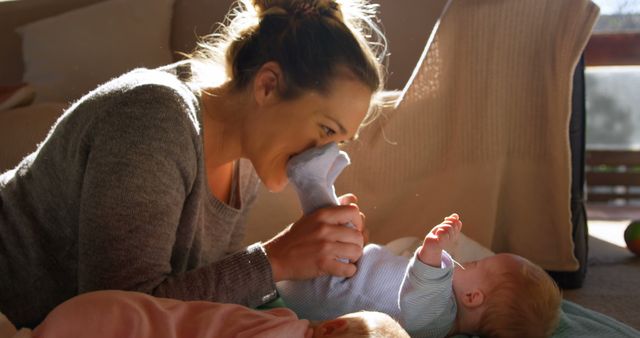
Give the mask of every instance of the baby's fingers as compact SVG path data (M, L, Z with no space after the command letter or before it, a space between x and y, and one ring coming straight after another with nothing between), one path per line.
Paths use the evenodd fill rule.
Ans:
M452 214L444 218L445 220L450 219L456 219L456 220L460 218L458 214L456 213L452 213Z
M457 220L452 224L456 232L460 232L462 227L462 221L458 220Z
M442 239L444 235L445 237L450 238L451 237L454 230L453 226L449 224L443 223L442 223L433 230L433 234L440 239Z
M462 226L462 222L459 217L459 215L454 213L454 214L451 215L444 218L445 221L442 223L450 224L454 226L455 230L459 232L461 230Z

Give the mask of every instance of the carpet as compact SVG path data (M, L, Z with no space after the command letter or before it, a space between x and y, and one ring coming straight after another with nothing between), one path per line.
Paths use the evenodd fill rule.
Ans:
M611 217L594 213L599 218L609 218L605 220L595 220L590 217L588 224L589 228L589 254L587 272L583 287L579 289L563 291L564 298L590 309L612 317L636 329L640 329L640 258L629 251L624 244L623 233L629 220L622 220L618 217Z

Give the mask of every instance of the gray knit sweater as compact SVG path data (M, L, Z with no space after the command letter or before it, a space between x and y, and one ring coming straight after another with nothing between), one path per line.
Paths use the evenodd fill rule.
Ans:
M188 300L208 300L256 306L276 297L270 265L259 243L243 249L241 244L247 212L255 197L259 181L250 162L241 159L235 166L231 203L227 205L215 199L208 188L204 164L201 123L198 97L178 78L175 65L156 70L138 69L104 84L72 105L56 123L43 143L14 169L0 175L0 311L19 327L36 325L55 306L77 294L100 289L136 290L158 296Z

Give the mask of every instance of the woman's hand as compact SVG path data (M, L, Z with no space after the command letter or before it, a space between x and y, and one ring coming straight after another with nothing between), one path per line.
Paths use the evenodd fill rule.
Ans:
M324 275L332 275L342 277L351 277L356 271L355 262L361 257L364 243L363 232L364 228L363 217L355 203L356 199L354 195L345 195L340 198L341 206L323 208L303 217L295 223L289 226L263 245L272 268L274 281L309 279ZM355 229L343 226L350 222L354 225ZM338 261L339 258L346 258L349 262L345 263Z
M340 205L344 205L357 204L358 200L357 196L353 194L349 193L338 197L339 203ZM365 214L361 212L360 213L360 217L362 222L362 226L360 229L364 239L363 244L366 245L369 241L369 232L367 227L366 229L365 220Z

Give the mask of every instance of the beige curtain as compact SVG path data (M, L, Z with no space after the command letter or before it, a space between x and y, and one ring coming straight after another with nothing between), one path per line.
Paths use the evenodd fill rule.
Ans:
M570 162L568 131L573 70L586 43L598 14L598 8L588 0L451 0L429 41L399 104L362 131L360 140L346 147L353 162L338 179L337 193L352 192L359 196L373 242L384 243L403 236L422 236L452 211L460 214L464 222L463 233L496 252L512 252L525 256L548 270L569 271L577 269L578 264L573 254L570 216ZM251 215L248 241L267 238L286 222L293 222L299 215L297 201L292 190L276 195L262 191L257 208Z

